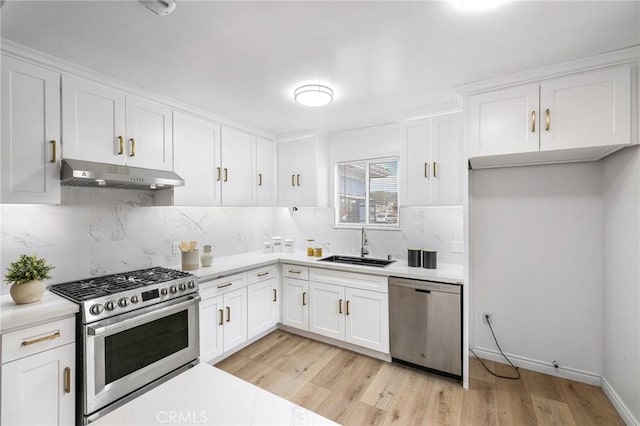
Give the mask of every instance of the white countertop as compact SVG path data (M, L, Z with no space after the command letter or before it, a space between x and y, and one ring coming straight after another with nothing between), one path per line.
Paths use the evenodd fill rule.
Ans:
M97 426L164 425L168 424L173 425L197 424L202 425L335 425L336 423L271 393L207 364L201 364L175 377L111 412L91 424Z
M9 294L0 297L0 332L3 333L9 330L23 328L33 324L49 321L67 316L72 315L78 312L79 306L75 303L54 294L46 290L41 300L33 303L16 305Z
M200 277L202 281L206 281L252 268L257 268L278 262L283 262L315 267L340 270L384 276L393 276L458 284L463 284L463 265L447 264L438 264L438 269L429 269L418 267L409 267L406 260L399 260L384 268L344 264L318 261L319 259L333 255L333 253L326 253L321 257L308 257L305 250L292 253L272 253L254 252L214 258L212 266L199 268L190 272ZM171 268L181 269L180 264Z

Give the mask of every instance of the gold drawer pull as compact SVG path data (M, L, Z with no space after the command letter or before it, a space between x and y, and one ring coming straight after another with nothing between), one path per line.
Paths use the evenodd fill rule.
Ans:
M221 167L217 167L217 179L215 180L220 181L221 179Z
M437 162L434 161L433 164L433 176L436 178L438 178L439 171Z
M224 168L224 182L227 182L228 180L228 168Z
M27 341L23 341L21 345L23 346L27 346L38 343L59 338L61 335L59 331L56 332L50 335Z
M130 140L131 146L130 150L131 148L130 156L133 157L135 156L135 140L136 139L132 138Z
M259 182L258 185L261 186L263 185L263 177L262 173L260 173L258 174L259 178Z
M270 272L265 272L257 274L258 277L262 277L270 274L268 273Z
M534 109L531 113L531 124L532 122L531 131L533 133L535 133L536 125L536 112Z
M546 112L546 131L549 131L550 129L550 111L547 107Z
M122 136L118 136L119 144L119 150L118 155L122 155L124 152L124 141Z
M277 302L277 289L273 289L273 302Z
M428 179L429 177L429 163L425 162L424 165L424 177Z
M293 173L291 176L291 185L294 186L295 186L295 176Z
M302 271L294 270L288 270L289 273L296 274L301 274Z
M304 292L303 291L302 298L302 302L303 306L306 306L306 294L308 293Z
M346 302L346 314L347 316L350 315L350 311L349 309L350 305L350 301L348 299Z
M227 312L227 320L225 321L230 322L230 317L231 309L228 305L226 308Z
M343 299L339 299L339 314L342 314L342 305Z
M222 285L218 285L217 288L219 289L228 287L232 285L233 283L230 282Z
M297 186L300 186L300 175L298 175L300 174L296 175L296 178Z
M51 163L55 163L57 160L57 144L56 140L51 140L50 143L52 147L52 158L50 161Z
M64 392L66 393L70 393L71 391L71 372L70 367L66 367L64 370Z
M219 323L218 325L222 326L224 321L224 313L222 309L219 309Z

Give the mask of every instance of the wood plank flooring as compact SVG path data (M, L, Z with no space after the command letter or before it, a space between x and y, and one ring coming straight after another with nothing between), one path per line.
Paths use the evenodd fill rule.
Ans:
M282 331L278 330L220 362L217 367L332 420L347 425L503 425L508 426L533 425L625 425L600 388L521 369L522 379L517 381L496 378L484 370L477 360L472 358L470 368L470 389L465 391L458 382L410 368L385 362ZM506 365L485 361L489 367L500 374L511 375Z

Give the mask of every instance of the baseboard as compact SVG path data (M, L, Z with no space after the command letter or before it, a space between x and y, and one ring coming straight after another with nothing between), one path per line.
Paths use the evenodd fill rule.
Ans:
M611 402L618 413L622 418L626 425L631 426L636 426L640 425L638 421L627 407L626 405L619 396L614 389L606 379L607 378L602 377L602 389L605 394Z
M596 386L602 386L602 377L598 374L593 373L561 366L555 368L551 363L518 356L510 354L506 354L513 363L519 367L538 372ZM472 348L479 357L503 364L508 364L499 352L482 348Z

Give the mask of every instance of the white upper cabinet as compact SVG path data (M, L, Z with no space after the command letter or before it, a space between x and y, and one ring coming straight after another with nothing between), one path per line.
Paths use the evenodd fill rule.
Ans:
M276 168L275 164L276 158L276 154L275 141L257 137L257 165L256 169L257 173L257 204L260 206L271 206L275 205L276 199Z
M1 88L2 127L1 162L2 172L1 203L48 203L55 204L60 202L60 185L59 181L61 148L60 143L60 74L34 65L3 56Z
M463 169L465 162L462 151L463 141L463 124L461 112L413 121L404 125L403 132L403 140L401 158L402 170L400 174L402 194L400 199L401 205L462 205Z
M278 200L280 205L287 206L317 206L325 204L326 195L323 190L328 190L328 180L324 176L327 172L323 141L317 136L307 136L300 138L277 143ZM321 188L324 193L319 193Z
M632 142L631 97L632 67L627 65L598 70L578 73L559 78L472 95L467 98L468 111L469 153L473 167L479 167L589 160L596 160Z
M126 95L126 135L128 149L126 163L130 166L164 170L173 170L172 114L172 110L168 106L138 98L134 96Z
M172 114L170 108L162 104L139 98L120 90L88 80L71 76L63 76L62 95L62 132L65 158L70 158L105 163L166 170L173 170Z
M250 134L226 127L222 127L222 142L221 147L222 167L221 173L223 205L228 206L244 206L256 204L256 193L257 189L256 176L256 137Z
M174 111L173 121L174 141L174 171L185 180L185 186L173 188L174 205L212 206L221 205L221 195L220 180L217 175L220 166L220 125L188 114Z

